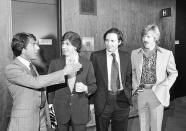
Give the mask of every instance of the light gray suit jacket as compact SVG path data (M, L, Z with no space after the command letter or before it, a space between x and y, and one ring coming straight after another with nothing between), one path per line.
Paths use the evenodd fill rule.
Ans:
M45 89L46 86L48 86L61 83L65 81L64 76L62 71L61 71L47 75L42 75L35 77L33 77L29 69L16 58L15 59L15 60L5 68L5 74L7 78L7 85L13 100L13 103L11 115L8 131L37 131L39 130L40 116L39 114L41 101L41 89ZM48 106L46 102L45 109L46 113L49 119L48 109Z
M174 58L172 51L159 47L158 46L156 65L156 72L157 80L155 85L154 85L152 89L159 100L163 106L168 106L169 104L170 96L169 92L178 75ZM140 49L133 50L131 55L132 69L132 81L133 91L135 91L139 85L140 83L142 71L143 59L143 55L142 48L138 48Z

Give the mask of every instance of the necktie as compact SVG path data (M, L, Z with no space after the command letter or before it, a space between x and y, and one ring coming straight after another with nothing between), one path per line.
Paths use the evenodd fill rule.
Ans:
M41 103L40 108L43 108L45 105L46 100L46 96L44 90L42 90L41 93ZM34 66L31 62L29 66L30 68L30 70L33 76L36 77L37 75L36 70L35 72Z
M35 70L34 71L34 66L31 62L29 66L30 68L31 73L35 78L37 75L37 74Z
M118 64L116 60L116 55L113 53L111 54L113 58L112 62L111 71L111 90L115 93L116 93L120 86L119 75L119 69Z

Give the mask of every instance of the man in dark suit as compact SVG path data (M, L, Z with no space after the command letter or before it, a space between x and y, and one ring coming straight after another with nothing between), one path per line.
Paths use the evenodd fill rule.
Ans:
M96 78L97 86L97 91L94 96L94 101L96 120L96 125L97 131L108 131L109 124L111 121L111 127L112 131L127 131L128 120L129 112L129 107L131 103L131 67L130 55L126 52L119 50L118 51L118 47L122 45L123 39L123 35L121 31L116 28L110 28L104 35L104 40L106 47L106 49L98 51L92 53L90 58L93 64L94 69Z
M78 71L81 67L80 64L68 65L62 70L46 75L39 75L35 67L30 60L37 59L39 50L38 44L34 35L27 33L19 33L13 36L11 46L14 54L16 58L8 65L7 65L5 69L5 73L7 78L7 85L13 100L13 104L8 131L47 131L46 124L46 116L49 116L48 110L48 106L45 95L46 94L45 87L55 84L64 83L66 78L64 76Z
M52 61L49 67L49 73L59 70L63 69L65 66L71 63L81 63L82 65L82 69L76 73L69 74L66 78L66 83L61 85L55 85L58 86L55 90L49 91L49 102L50 104L54 104L54 108L58 125L56 131L69 131L69 126L71 125L73 131L86 131L86 125L89 120L89 106L88 97L96 91L96 81L92 64L89 60L79 55L79 54L81 47L81 40L80 36L76 33L71 31L66 33L65 33L62 38L62 51L63 55L58 59Z

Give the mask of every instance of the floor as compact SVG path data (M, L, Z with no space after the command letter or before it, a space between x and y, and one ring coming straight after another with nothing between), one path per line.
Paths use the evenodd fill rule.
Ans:
M164 118L163 122L162 131L186 131L186 97L181 97L183 98L178 98L171 102L170 107L165 110L164 114ZM128 130L129 131L139 131L139 122L138 117L134 117L129 119ZM91 127L86 130L88 131L96 131L95 127ZM50 129L49 129L48 131L54 131ZM110 129L108 130L110 131Z
M166 119L165 124L166 122L165 127L163 131L186 131L186 97L181 97L183 98L179 98L174 100L174 105L173 103L172 109L167 110L165 115L167 116L165 117L163 118L167 118L167 121Z
M186 97L181 97L183 98L178 98L171 102L170 107L166 109L164 113L164 117L162 127L162 131L186 131ZM139 131L139 122L138 117L130 119L129 120L128 131Z

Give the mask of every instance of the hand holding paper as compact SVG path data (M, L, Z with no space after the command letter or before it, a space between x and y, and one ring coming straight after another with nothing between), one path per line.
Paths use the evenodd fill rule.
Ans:
M51 124L51 128L55 129L58 125L57 124L56 116L55 113L54 109L53 104L49 104L49 112Z
M84 84L82 82L78 82L75 84L75 88L76 92L80 92L78 93L84 92L88 92L88 87Z

